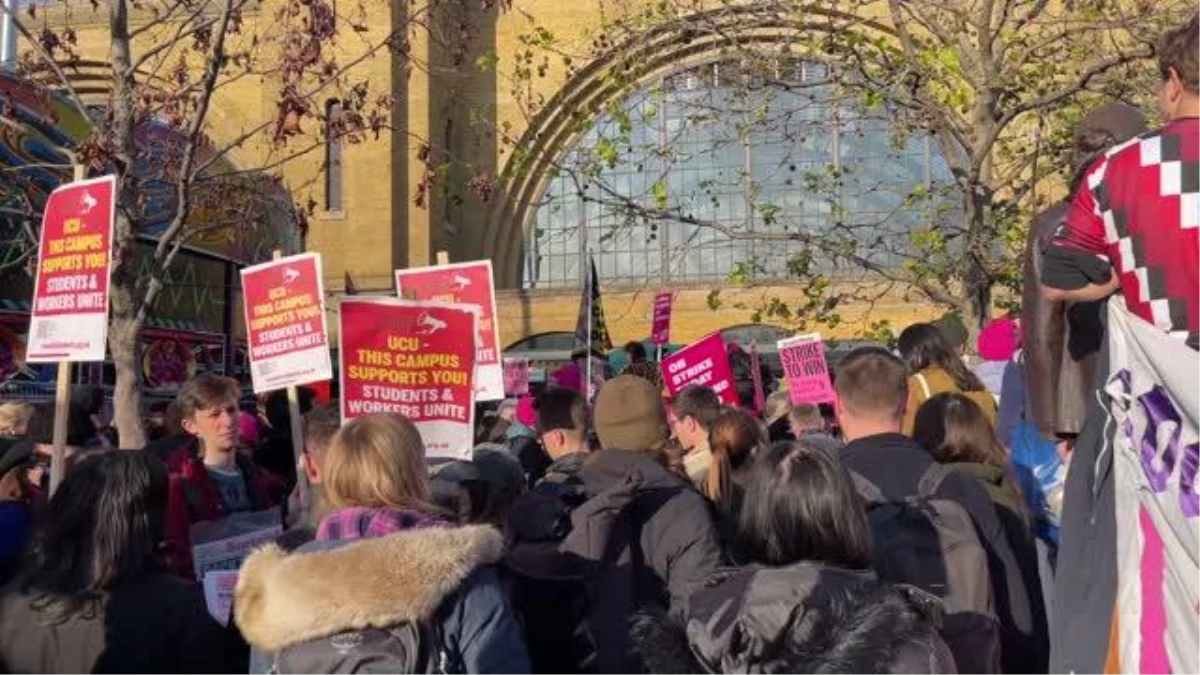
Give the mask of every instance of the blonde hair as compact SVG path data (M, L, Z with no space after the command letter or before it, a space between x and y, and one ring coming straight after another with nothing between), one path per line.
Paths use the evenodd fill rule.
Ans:
M324 461L322 484L323 509L327 511L356 507L400 509L438 513L439 509L433 506L423 443L418 431L411 421L401 416L383 413L357 418L347 423L334 435Z
M9 401L0 403L0 436L10 436L21 435L25 432L36 409L32 404L21 401Z
M769 424L788 414L792 408L790 396L790 392L786 391L777 391L772 393L766 398L763 417Z

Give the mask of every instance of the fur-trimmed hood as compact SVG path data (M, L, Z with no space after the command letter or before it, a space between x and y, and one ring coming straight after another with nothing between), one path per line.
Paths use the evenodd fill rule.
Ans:
M249 556L241 568L235 592L234 610L237 626L250 645L265 652L275 652L295 644L351 630L382 628L431 617L445 599L457 590L476 568L498 562L503 554L503 541L499 532L487 525L420 529L345 544L331 550L288 555L276 545L268 545Z

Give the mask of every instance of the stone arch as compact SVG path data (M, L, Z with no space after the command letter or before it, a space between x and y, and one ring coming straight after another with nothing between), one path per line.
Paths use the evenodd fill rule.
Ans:
M775 15L768 15L750 5L697 13L696 17L728 29L697 36L678 25L658 27L624 42L579 70L546 104L532 120L515 147L529 149L523 160L511 156L499 178L497 194L489 209L483 231L481 256L492 258L500 287L519 287L526 227L536 206L535 202L549 180L553 161L571 147L572 143L586 131L588 118L610 100L627 92L629 83L640 84L657 75L678 69L683 65L719 58L730 34L739 36L745 44L766 46L785 43L802 31L828 31L832 20L851 20L862 26L887 35L895 34L891 28L877 21L830 10L813 9L799 22ZM606 77L617 69L630 70L623 84Z

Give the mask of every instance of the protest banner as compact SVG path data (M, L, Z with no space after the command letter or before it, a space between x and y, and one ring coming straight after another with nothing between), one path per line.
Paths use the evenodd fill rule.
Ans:
M709 387L728 405L738 405L739 401L722 336L717 331L662 360L662 371L665 377L668 392L673 396L685 387L693 384Z
M241 272L252 384L256 394L332 379L332 369L329 351L320 256L314 252L279 259L244 269Z
M104 361L105 355L109 299L110 266L115 208L115 176L66 183L54 190L46 201L39 241L37 270L26 351L26 360L34 363L59 362Z
M833 402L836 397L832 384L825 353L825 348L820 335L815 333L794 336L777 342L778 353L784 370L784 376L792 404L808 403L813 404Z
M58 186L47 198L39 240L37 268L25 360L32 363L58 362L57 370L50 484L50 495L54 494L65 473L65 456L72 363L80 361L104 361L106 347L111 255L115 218L116 176L86 180L86 166L75 164L73 183Z
M237 513L218 520L195 523L190 528L193 562L197 580L203 582L206 574L215 571L237 570L245 558L259 545L272 541L282 533L282 518L279 506L262 511Z
M491 260L445 264L432 267L399 270L395 271L397 291L399 295L410 299L476 306L480 309L475 375L476 399L482 401L499 400L505 397L503 364L501 359L500 338L495 322L496 304Z
M504 359L504 372L505 392L506 396L511 397L528 395L530 390L530 368L528 359Z
M1106 535L1115 537L1118 569L1117 607L1118 673L1200 673L1200 652L1197 648L1197 636L1200 632L1200 585L1200 502L1196 480L1200 459L1200 354L1147 322L1129 313L1118 299L1108 303L1109 379L1105 388L1107 414L1111 416L1113 470L1116 530Z
M237 570L214 570L205 574L203 580L203 589L205 601L210 614L215 620L223 626L228 626L238 574Z
M669 337L673 298L673 292L662 292L656 296L653 305L653 315L651 335L652 343L660 347L669 343Z
M342 300L339 314L341 399L341 413L344 421L368 414L382 412L400 413L415 423L423 439L428 457L470 458L474 431L474 399L473 381L479 308L473 305L386 298L347 297Z

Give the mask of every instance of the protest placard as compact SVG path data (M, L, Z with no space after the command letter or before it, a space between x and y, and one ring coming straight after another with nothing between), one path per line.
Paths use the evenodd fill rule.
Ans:
M210 615L223 626L227 626L230 617L238 575L238 570L214 570L205 574L202 583L205 601Z
M530 390L530 368L528 359L504 359L504 368L505 395L509 397L528 395Z
M320 256L314 252L279 259L243 269L241 275L253 391L259 393L332 379L332 369L329 351Z
M660 346L668 344L673 300L673 292L662 292L655 297L653 308L653 316L651 338L653 344Z
M664 375L668 392L674 395L687 386L695 384L711 388L726 404L737 405L739 401L722 336L717 331L667 357L662 362L662 371Z
M275 507L264 511L237 513L218 520L195 523L190 528L193 562L197 580L203 582L206 574L215 571L237 570L251 551L260 545L272 541L282 533L282 520L280 508Z
M501 358L499 331L495 323L496 303L491 260L470 262L440 265L431 267L397 270L395 274L398 294L411 299L476 306L480 309L475 374L476 399L482 401L499 400L505 397L503 364Z
M33 363L58 362L103 361L105 356L109 299L110 266L115 210L115 176L63 184L47 197L39 241L37 270L25 359Z
M825 348L820 335L815 333L794 336L777 342L778 353L784 370L784 376L793 404L806 403L818 404L835 401L836 396L832 384L825 353Z
M383 298L343 298L339 314L341 401L343 421L376 412L400 413L415 423L421 434L428 457L469 458L472 450L474 415L473 377L479 308L471 305Z

